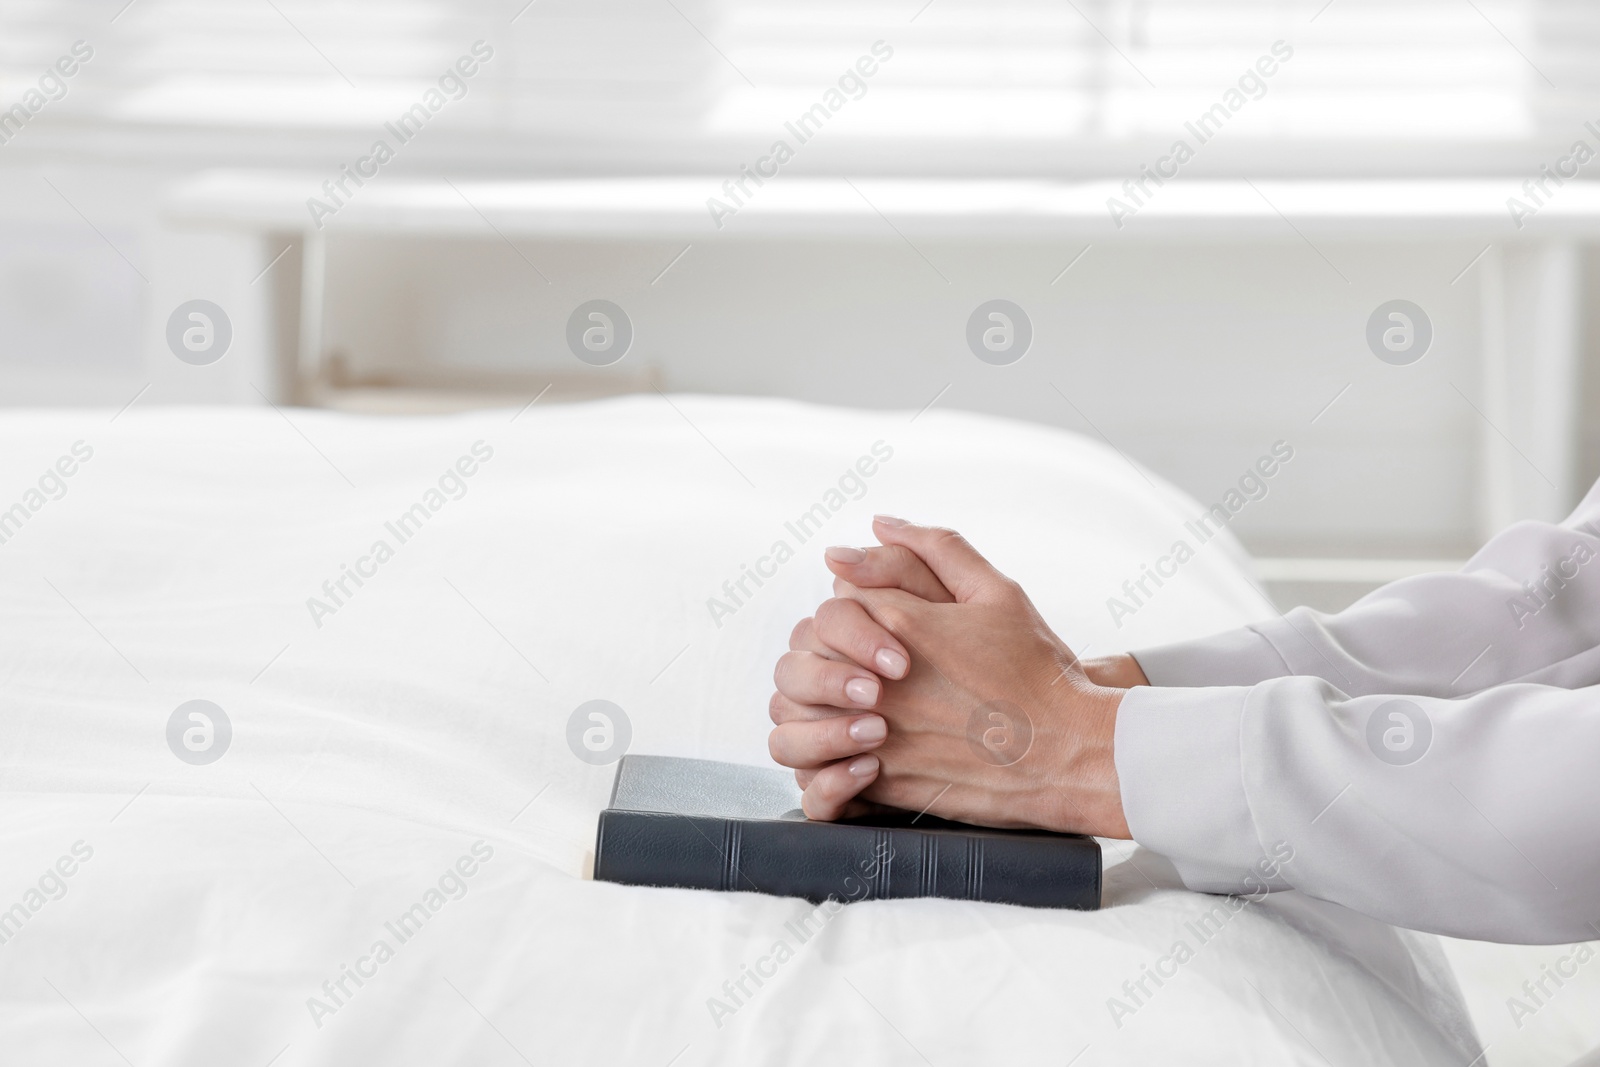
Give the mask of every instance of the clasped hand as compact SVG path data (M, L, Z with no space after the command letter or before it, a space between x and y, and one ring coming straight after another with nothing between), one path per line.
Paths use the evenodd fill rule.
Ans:
M769 747L775 761L795 770L807 816L827 821L863 813L874 803L980 825L1034 828L1128 838L1113 756L1116 715L1125 687L1145 680L1128 656L1084 663L1051 631L1020 586L994 568L957 533L879 515L873 525L881 547L828 549L835 596L798 624L776 668Z

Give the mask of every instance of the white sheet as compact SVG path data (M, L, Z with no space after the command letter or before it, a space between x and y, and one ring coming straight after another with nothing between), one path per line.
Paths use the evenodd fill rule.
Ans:
M771 666L793 623L827 593L821 547L862 541L873 510L955 524L1024 584L1067 640L1089 654L1234 625L1265 610L1232 543L1215 540L1119 632L1104 600L1167 547L1197 504L1147 479L1111 449L1069 435L950 412L849 412L768 401L648 396L598 404L420 420L367 420L297 411L146 410L8 414L0 419L0 508L7 508L80 440L94 452L0 549L1 909L11 906L78 842L93 851L0 949L0 1049L20 1063L267 1064L922 1062L1467 1064L1480 1051L1436 943L1291 894L1243 909L1203 945L1190 925L1219 901L1170 888L1159 857L1108 848L1107 907L1098 913L1051 913L939 900L851 905L802 945L786 925L811 909L791 899L619 887L585 880L594 827L611 775L567 749L567 717L581 702L605 697L627 710L634 750L763 762ZM172 710L193 698L217 702L233 723L231 748L210 766L181 763L165 741ZM494 455L403 545L386 528L480 440ZM804 546L787 528L881 440L894 453ZM481 840L493 856L403 945L387 928ZM706 602L782 538L799 552L717 626ZM396 551L318 628L306 603L381 537ZM707 1003L782 939L795 951L719 1025ZM307 1004L382 937L396 952L329 1015ZM1195 955L1137 1003L1125 989L1184 940Z

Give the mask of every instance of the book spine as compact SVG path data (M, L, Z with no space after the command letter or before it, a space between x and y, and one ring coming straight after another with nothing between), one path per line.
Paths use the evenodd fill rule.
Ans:
M1048 838L976 830L970 834L783 820L753 821L608 809L601 814L595 853L594 878L624 884L749 891L821 901L935 897L1056 908L1094 909L1100 905L1101 856L1094 839L1065 836Z

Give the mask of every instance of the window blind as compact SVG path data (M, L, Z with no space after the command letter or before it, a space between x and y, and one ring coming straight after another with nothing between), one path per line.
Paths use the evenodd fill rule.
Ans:
M1583 0L534 0L9 0L0 10L0 110L23 102L80 39L94 55L0 150L0 160L41 152L217 162L322 163L342 157L418 101L480 40L494 52L418 141L418 165L579 174L722 171L783 134L785 122L843 96L803 163L815 173L1121 175L1221 103L1229 112L1208 164L1259 172L1520 173L1584 134L1584 120L1600 120L1600 6ZM851 75L876 46L891 53L869 76Z

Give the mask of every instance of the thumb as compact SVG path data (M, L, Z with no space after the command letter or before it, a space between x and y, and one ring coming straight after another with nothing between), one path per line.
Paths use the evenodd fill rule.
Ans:
M917 525L891 516L877 515L873 521L874 532L883 544L901 546L916 554L959 602L978 601L998 590L1008 580L957 532L943 528Z
M955 598L920 557L909 549L898 545L876 545L864 548L837 546L828 548L825 553L826 566L836 577L836 583L843 582L858 588L898 588L933 603L954 603Z

